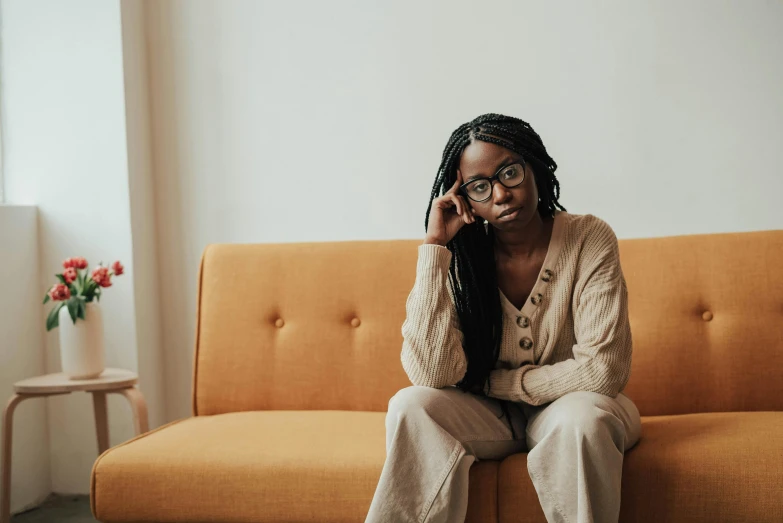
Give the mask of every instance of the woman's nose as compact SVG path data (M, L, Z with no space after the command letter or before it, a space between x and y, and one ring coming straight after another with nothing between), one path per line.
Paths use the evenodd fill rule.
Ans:
M503 185L499 182L495 182L493 188L493 202L501 204L510 198L510 190Z

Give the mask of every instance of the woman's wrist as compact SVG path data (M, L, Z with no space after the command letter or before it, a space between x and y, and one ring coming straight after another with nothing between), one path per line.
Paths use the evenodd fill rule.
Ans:
M446 244L438 240L433 239L431 238L425 237L423 244L432 244L439 245L445 248Z

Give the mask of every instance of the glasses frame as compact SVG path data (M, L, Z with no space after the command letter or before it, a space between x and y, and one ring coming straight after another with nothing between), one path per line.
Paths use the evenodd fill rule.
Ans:
M507 188L512 188L520 185L526 180L526 162L522 159L511 164L502 167L491 177L483 177L475 178L462 184L459 189L460 193L471 200L478 203L482 203L491 199L494 187L493 182L497 181ZM479 181L489 181L490 185L490 191L488 197L482 200L473 199L469 194L466 187ZM507 185L502 181L499 178L500 173L515 165L521 165L523 175L521 181L513 185Z

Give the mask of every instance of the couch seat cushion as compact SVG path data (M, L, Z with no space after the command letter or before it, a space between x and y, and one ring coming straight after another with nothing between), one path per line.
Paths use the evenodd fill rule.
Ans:
M625 523L659 521L713 522L718 521L744 522L783 521L783 412L740 412L736 413L709 413L666 416L642 417L642 434L639 442L625 453L620 521ZM499 473L499 516L502 523L546 523L540 507L530 508L531 501L537 498L527 470L527 454L517 454L501 462Z
M104 452L93 467L92 502L94 515L102 522L139 521L169 522L237 521L357 521L357 514L366 515L385 457L385 413L336 411L263 411L192 417L168 425Z
M385 412L315 411L255 411L195 417L175 422L110 449L100 456L93 468L91 500L94 515L102 522L294 522L311 521L347 523L364 521L385 460ZM468 522L495 522L497 518L497 462L481 462L472 467Z

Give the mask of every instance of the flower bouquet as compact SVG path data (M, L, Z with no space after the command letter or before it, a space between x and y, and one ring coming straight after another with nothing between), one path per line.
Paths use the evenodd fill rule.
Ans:
M47 316L46 323L47 331L60 327L60 353L63 372L73 379L87 379L99 376L104 369L104 345L102 312L98 304L104 288L112 286L112 277L122 275L125 267L117 260L108 267L104 267L101 263L88 274L87 270L88 262L82 257L67 258L63 263L64 270L56 276L59 281L50 288L43 301L44 305L51 300L57 303Z

